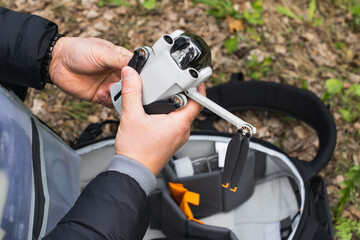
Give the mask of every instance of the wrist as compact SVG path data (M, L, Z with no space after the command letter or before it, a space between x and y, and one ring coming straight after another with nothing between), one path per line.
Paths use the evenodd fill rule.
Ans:
M59 34L57 33L51 40L48 48L43 59L41 68L41 72L42 82L44 86L47 83L53 83L51 80L50 72L51 66L54 61L54 56L57 54L54 52L58 52L58 51L54 49L58 49L60 44L59 43L64 35Z
M164 166L167 162L167 160L163 160L165 159L169 159L172 157L163 157L163 159L160 156L159 157L155 157L150 154L144 155L143 155L136 153L130 154L132 153L126 153L126 151L116 151L116 146L115 148L115 155L119 156L123 156L137 162L142 165L150 171L155 176L157 176L161 171Z

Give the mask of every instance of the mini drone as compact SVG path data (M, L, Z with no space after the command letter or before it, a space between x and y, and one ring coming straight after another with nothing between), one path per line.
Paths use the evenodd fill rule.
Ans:
M223 174L222 186L235 192L247 157L249 147L250 137L256 133L256 128L236 116L201 94L197 90L197 86L210 77L212 73L211 65L211 54L210 49L203 39L196 35L184 32L180 30L176 30L171 34L166 34L159 38L152 47L145 46L136 49L133 56L128 65L132 67L140 74L142 81L142 101L144 109L147 114L166 114L186 106L188 97L192 99L237 127L238 131L236 135L230 140L227 150ZM121 91L122 87L121 80L112 86L110 90L112 101L115 108L121 117Z

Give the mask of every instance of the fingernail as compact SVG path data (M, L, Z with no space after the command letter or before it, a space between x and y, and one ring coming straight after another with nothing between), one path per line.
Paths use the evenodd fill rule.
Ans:
M128 80L134 78L134 74L131 71L130 67L124 67L121 72L121 80L123 81Z

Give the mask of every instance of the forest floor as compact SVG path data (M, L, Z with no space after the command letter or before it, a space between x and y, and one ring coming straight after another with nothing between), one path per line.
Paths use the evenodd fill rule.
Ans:
M237 0L229 1L209 0L197 1L213 3L212 8L208 5L189 0L180 1L96 0L0 0L0 5L19 11L23 11L38 15L51 20L58 24L60 33L75 37L95 37L105 39L131 50L144 45L152 46L155 41L164 34L179 29L201 36L211 48L213 76L205 82L208 87L229 81L231 73L243 72L245 82L252 79L282 83L313 91L329 107L337 126L337 142L333 157L325 168L320 173L326 184L338 239L358 239L360 212L358 207L360 170L356 168L360 162L360 0L275 0L257 1ZM48 84L44 91L30 90L25 102L33 112L50 126L67 142L73 142L88 124L118 118L116 111L98 105L77 100ZM259 130L255 137L264 139L280 147L291 156L310 161L316 154L319 144L316 132L304 123L293 118L267 112L253 111L236 112ZM235 132L234 128L224 121L220 120L215 125L220 131ZM349 194L339 191L345 188L349 190ZM345 228L348 224L351 228L349 233ZM110 134L111 129L105 129L106 134ZM347 173L352 169L352 175Z

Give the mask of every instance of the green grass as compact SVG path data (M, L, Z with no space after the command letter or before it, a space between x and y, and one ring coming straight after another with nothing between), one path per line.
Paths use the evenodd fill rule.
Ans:
M351 15L350 25L351 29L355 32L359 32L360 30L360 1L358 0L332 0L333 4L337 7L340 8L346 12Z
M122 6L131 7L132 5L126 1L116 0L101 0L97 2L97 5L100 7L107 6L105 5L118 6Z
M323 19L320 17L315 17L316 15L317 5L317 1L315 0L310 0L308 4L308 8L307 15L305 16L301 15L297 15L290 9L283 6L279 5L276 6L276 11L281 14L295 20L299 20L304 23L307 23L315 27L319 25L323 22ZM307 21L306 19L307 17Z
M142 4L142 5L145 9L150 10L154 9L156 6L156 0L145 0Z
M263 61L259 62L256 55L253 55L250 60L246 59L244 64L245 70L245 74L252 79L257 80L259 80L267 76L271 73L273 72L272 63L273 61L271 57L266 57Z
M233 4L231 0L193 0L194 3L198 3L206 5L210 7L210 10L206 11L207 14L213 16L217 18L224 18L228 15L229 16L231 16L236 19L240 19L242 18L242 14L241 14L234 9Z
M226 73L221 73L217 75L213 75L212 78L210 78L211 83L214 85L216 85L224 83L228 81L229 81L230 77L230 74Z
M67 115L71 117L75 120L82 122L87 122L88 116L93 113L97 111L97 106L94 104L89 102L77 100L78 99L73 99L65 104L61 109L62 113Z
M346 205L351 202L356 204L357 208L360 209L359 203L357 199L357 195L360 190L360 165L357 165L350 168L346 174L346 179L341 183L343 186L339 193L340 197L338 203L336 207L333 211L333 217L335 222L335 226L336 234L339 240L343 240L358 239L360 236L360 222L355 220L350 219L341 217L343 211Z
M327 80L325 84L326 88L326 91L323 96L322 100L330 104L331 106L336 105L338 106L338 111L346 122L352 123L356 121L360 118L360 84L355 84L351 85L348 89L344 89L343 82L337 79L332 78Z
M336 233L339 240L345 240L358 239L360 235L360 222L353 220L352 220L345 218L339 218L334 227L335 227Z
M230 16L236 19L244 19L248 24L253 25L263 25L264 23L261 17L263 11L262 2L261 0L253 1L250 2L251 6L251 10L246 10L242 13L235 10L233 4L231 0L193 0L194 3L198 3L206 5L211 8L206 13L217 18L223 19L227 16Z

